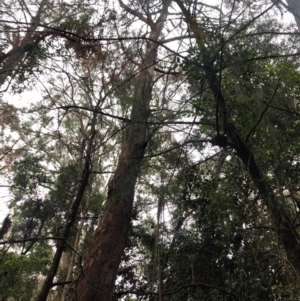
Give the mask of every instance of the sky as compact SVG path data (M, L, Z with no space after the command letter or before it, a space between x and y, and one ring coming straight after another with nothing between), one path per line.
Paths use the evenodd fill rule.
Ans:
M8 96L11 103L18 107L21 107L25 105L27 106L41 99L40 93L32 91L28 92L25 92L21 94L14 96L8 95L4 95L4 100L8 100ZM5 175L0 175L0 227L1 225L3 220L10 211L7 207L7 201L9 200L10 196L8 188L6 187L8 184L5 178ZM216 5L221 2L218 0L206 0L202 1L205 2L212 6ZM294 21L293 17L291 14L287 13L283 15L285 16L284 17L287 22Z

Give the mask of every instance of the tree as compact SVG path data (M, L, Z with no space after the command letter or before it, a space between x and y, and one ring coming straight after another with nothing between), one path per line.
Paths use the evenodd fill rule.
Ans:
M216 124L217 136L216 144L223 148L230 144L225 141L219 139L221 138L228 139L224 134L227 134L231 142L230 146L234 148L237 155L243 163L256 187L261 195L267 207L269 208L278 237L285 249L288 259L299 275L300 272L299 241L297 230L294 228L292 220L285 207L281 205L274 192L270 186L255 157L254 153L248 143L251 134L259 123L252 128L248 134L245 140L239 134L235 125L231 123L229 110L227 110L226 100L220 88L219 80L213 68L213 61L209 61L214 55L208 52L208 49L203 45L205 37L204 31L197 25L190 14L181 2L177 1L185 16L189 23L191 29L197 38L202 56L202 61L204 73L208 81L209 87L215 99L217 108L217 117ZM277 85L264 111L268 110L268 106L274 98L278 88ZM263 13L269 10L274 4L266 8ZM222 60L220 66L222 67ZM263 117L263 111L261 118ZM223 133L221 134L221 128Z
M154 64L157 58L158 39L160 36L168 13L169 1L165 2L162 7L162 11L155 22L151 20L149 15L147 19L137 12L132 10L120 0L120 5L129 13L143 21L151 22L151 30L147 47L144 51L140 65L142 69L138 71L139 73L135 80L135 86L130 117L131 123L126 130L124 140L116 169L113 176L108 184L107 203L103 216L95 233L93 245L83 267L83 272L77 283L75 294L72 300L111 300L113 285L116 279L118 268L125 245L126 238L130 223L132 211L136 181L139 174L144 153L148 143L148 137L147 121L149 117L150 109L150 101L152 97L153 74L155 65Z
M22 154L15 161L11 170L14 213L10 239L3 242L4 246L21 243L17 249L27 258L39 247L55 251L47 269L38 274L39 284L28 292L29 299L38 294L37 300L110 300L125 296L130 299L212 300L297 299L298 279L300 269L298 227L299 222L298 119L299 80L297 52L291 53L291 45L298 43L298 36L278 21L273 15L283 4L278 2L267 3L226 1L219 7L194 1L121 2L117 4L80 2L59 4L58 8L51 3L41 2L54 10L45 15L40 3L32 10L20 1L24 17L40 15L40 22L28 21L17 15L2 22L6 41L11 40L11 48L3 46L3 80L9 83L6 91L21 92L29 88L26 83L34 81L42 92L42 102L20 112L17 130L22 146ZM20 43L12 38L19 35ZM33 52L27 51L28 42ZM20 27L26 26L24 35Z

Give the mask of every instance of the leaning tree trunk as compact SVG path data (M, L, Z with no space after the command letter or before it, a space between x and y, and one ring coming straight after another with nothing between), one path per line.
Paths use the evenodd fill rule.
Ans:
M97 133L95 127L96 114L94 112L93 119L91 128L90 135L86 144L86 148L87 148L84 160L84 166L79 183L77 192L71 206L70 211L67 216L66 221L66 225L59 240L57 242L56 246L56 250L49 269L45 280L42 286L36 301L46 301L49 293L51 289L55 286L54 280L57 273L62 256L65 251L72 230L77 220L76 218L86 190L89 184L93 166L92 165L92 155L94 152L94 143L95 137Z
M150 113L149 107L152 94L154 64L157 54L158 45L157 41L167 16L169 1L164 1L163 10L156 23L151 24L151 31L144 57L141 63L142 69L136 78L134 98L132 102L131 118L131 122L126 131L124 140L116 169L113 176L108 185L107 204L99 225L95 233L92 246L83 266L82 272L76 284L75 290L72 300L81 301L103 301L110 300L113 296L113 289L117 275L118 269L124 249L127 235L130 224L136 182L139 174L145 151L148 142L147 131L147 123ZM134 11L125 5L120 1L121 5L129 13L134 14Z
M236 154L243 163L244 167L248 172L264 203L271 214L271 218L278 236L280 242L285 250L288 261L293 267L300 278L300 244L299 235L295 227L294 223L291 219L287 211L285 206L280 203L274 192L266 180L267 177L264 175L256 161L254 155L246 142L242 141L234 130L233 131L229 130L228 135L236 146Z
M243 164L245 169L247 170L252 181L256 187L264 203L269 210L274 227L280 243L284 248L287 258L299 277L300 277L300 240L299 235L293 224L287 211L284 205L282 205L276 197L274 192L271 188L266 179L266 177L261 170L259 165L256 161L253 153L248 145L247 141L242 140L232 124L227 123L226 118L226 109L227 111L226 101L220 89L219 80L209 59L210 54L205 46L205 40L206 36L203 29L198 25L180 0L174 0L178 5L182 11L188 25L195 36L201 49L203 68L211 91L215 100L220 106L221 111L220 115L224 128L226 128L228 138L231 142L231 146L235 147L236 154ZM214 142L220 141L219 147L225 147L224 142L219 139L214 139ZM219 135L218 124L217 126L217 135Z
M76 221L76 216L84 195L86 187L87 187L91 170L90 162L90 158L88 155L85 161L85 166L81 176L80 183L76 197L72 204L67 220L67 224L63 232L62 237L58 241L56 245L56 250L49 269L45 280L40 291L36 301L46 301L49 293L53 286L55 286L53 281L55 277L59 267L61 257L66 247L66 242L69 237L71 230L73 226Z
M214 96L215 101L220 102L220 106L224 110L222 114L224 125L227 131L227 136L231 143L231 146L235 148L237 157L241 160L244 166L245 170L247 170L252 181L256 187L264 203L269 210L274 227L280 243L284 247L288 261L293 267L300 278L300 238L298 233L290 218L290 216L285 207L278 199L273 191L255 158L254 154L246 141L242 139L236 131L234 125L226 122L226 101L222 93L219 88L219 83L218 78L213 70L212 66L208 64L206 58L204 58L204 70L209 83L210 89ZM221 147L227 146L222 143L218 145ZM205 55L205 49L201 52Z

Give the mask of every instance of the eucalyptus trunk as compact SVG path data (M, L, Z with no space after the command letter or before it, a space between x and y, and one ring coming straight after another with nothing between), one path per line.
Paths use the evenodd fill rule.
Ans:
M105 210L95 233L92 246L88 255L84 262L82 272L76 284L74 296L71 300L82 301L102 301L111 300L113 296L113 289L117 275L118 269L124 249L131 218L134 197L135 187L140 171L144 155L148 142L148 128L147 121L150 115L150 110L149 108L152 95L154 68L157 55L158 46L157 42L166 19L169 3L167 0L163 6L162 13L156 22L152 24L151 31L144 56L141 63L141 69L135 80L135 89L131 112L131 121L126 130L125 137L115 172L108 185L108 190ZM135 14L134 11L125 5L120 1L121 5L128 13Z

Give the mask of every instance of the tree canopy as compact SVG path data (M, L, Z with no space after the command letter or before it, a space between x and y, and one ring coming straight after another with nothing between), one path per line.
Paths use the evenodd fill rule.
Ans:
M9 189L8 214L3 220L0 230L0 300L74 301L145 300L208 300L217 301L300 300L300 87L299 2L290 0L251 1L143 0L94 1L88 0L55 1L43 0L5 0L0 3L0 117L1 125L0 148L2 189Z

